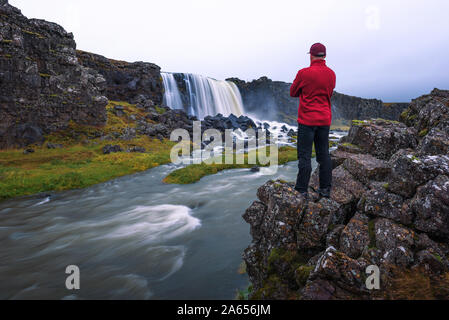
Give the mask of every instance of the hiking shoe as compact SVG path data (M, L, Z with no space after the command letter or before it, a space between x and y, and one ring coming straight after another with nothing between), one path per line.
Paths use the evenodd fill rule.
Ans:
M309 201L310 199L309 193L307 192L301 192L300 194L304 197L306 201Z
M322 189L320 188L318 192L320 196L320 197L329 198L331 197L331 188L326 188Z
M309 193L307 192L302 192L295 188L295 190L299 193L304 197L306 201L309 201L310 199Z

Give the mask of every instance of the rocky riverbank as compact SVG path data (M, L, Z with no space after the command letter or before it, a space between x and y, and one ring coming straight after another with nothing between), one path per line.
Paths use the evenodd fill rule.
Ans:
M382 120L354 121L349 134L332 154L333 164L333 187L331 199L318 199L318 175L316 170L311 180L310 191L313 200L307 203L301 195L294 190L294 184L282 181L270 181L258 190L258 199L246 211L243 217L251 226L252 243L245 251L243 256L252 285L250 297L256 299L449 299L449 91L434 90L431 94L415 99L402 115L401 122ZM367 277L366 270L371 264L380 267L380 290L368 290L365 283Z

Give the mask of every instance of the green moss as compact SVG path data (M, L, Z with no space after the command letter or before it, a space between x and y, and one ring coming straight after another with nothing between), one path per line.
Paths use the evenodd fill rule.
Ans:
M440 262L442 262L442 260L443 260L441 256L436 253L431 254Z
M295 276L298 286L303 287L305 286L310 275L310 274L314 268L315 267L311 266L303 265L296 269Z
M354 148L356 149L360 149L360 147L356 145L349 143L342 143L341 146L354 149Z
M8 54L4 54L3 57L7 59L11 59L12 57L12 55Z
M212 175L224 170L248 168L252 168L256 165L260 166L269 166L269 164L263 165L257 160L257 164L248 164L248 154L244 154L244 164L234 164L225 164L224 157L223 155L222 164L207 164L205 163L189 165L183 168L173 171L162 181L169 184L189 184L197 182L207 175ZM280 165L297 160L297 152L296 148L288 147L280 147L278 155L278 164ZM250 154L269 151L269 146L268 148L250 151ZM316 157L314 153L312 157Z
M249 296L250 296L253 290L253 285L250 284L248 287L242 290L238 290L237 294L235 299L238 300L249 300Z
M421 137L423 137L427 135L429 131L428 129L425 129L421 131L420 130L419 135Z
M251 299L255 300L259 300L269 298L274 296L275 292L279 290L279 288L284 287L286 286L282 284L282 283L279 277L279 276L273 274L269 276L269 278L264 281L263 284L262 288L261 288L255 292L254 293L251 297Z
M46 38L42 35L38 33L27 30L22 29L24 30L22 30L23 33L37 37L40 39L44 39Z
M296 250L290 250L275 248L274 247L271 251L269 256L267 260L267 270L268 274L276 274L276 265L284 265L286 264L290 266L291 272L294 272L298 268L303 265L307 262L305 258Z
M43 73L39 73L40 76L44 78L48 78L52 76L49 74Z
M413 115L409 117L408 118L407 120L409 121L413 121L417 119L417 115Z
M13 42L13 40L8 39L4 39L3 38L2 43L9 44Z
M155 106L156 112L160 114L164 114L166 111L165 109L158 106Z
M61 149L48 149L45 145L32 147L36 152L24 156L23 150L0 150L0 200L43 192L54 191L59 191L86 187L115 178L149 169L170 162L170 152L175 143L170 141L160 141L156 139L152 140L147 136L138 136L134 139L129 141L117 140L103 141L98 138L98 132L102 135L112 132L120 132L122 128L122 123L111 121L108 117L108 123L105 127L85 126L70 122L67 129L58 131L45 137L48 142L61 144L65 147ZM145 153L116 153L104 155L101 149L107 144L120 145L123 150L133 146L143 147L151 152ZM132 112L134 106L121 102ZM85 144L81 142L89 138L89 143Z
M369 121L365 120L352 120L351 124L353 125L351 126L364 126L369 125Z
M385 183L384 185L383 183L383 188L387 190L388 192L389 187L389 183Z
M409 110L408 108L407 110L403 111L400 116L400 117L402 120L406 120L408 118Z

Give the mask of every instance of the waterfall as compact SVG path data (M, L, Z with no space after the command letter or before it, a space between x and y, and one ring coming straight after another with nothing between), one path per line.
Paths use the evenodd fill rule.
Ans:
M164 104L172 108L173 109L183 109L183 105L180 93L175 79L173 74L171 73L161 73L165 90L164 96L163 99Z
M238 116L243 115L243 102L238 88L234 83L227 81L221 81L203 76L192 74L179 74L178 78L182 78L184 83L176 82L174 74L166 74L162 73L164 81L165 95L171 98L178 95L181 107L188 113L197 116L200 120L209 115L214 116L220 113L227 117L231 114ZM178 85L182 85L188 102L187 105L183 105ZM164 97L167 105L172 108L179 109L178 105L175 101Z

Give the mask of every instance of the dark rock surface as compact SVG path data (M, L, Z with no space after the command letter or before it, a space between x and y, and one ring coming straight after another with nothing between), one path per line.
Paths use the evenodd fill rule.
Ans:
M160 67L152 63L138 62L131 63L109 59L99 55L79 50L76 53L80 63L84 66L95 70L105 78L106 82L106 95L110 100L119 101L126 101L130 103L138 103L146 100L150 100L159 105L162 104L163 94L164 90L162 80L160 73Z
M108 101L104 93L106 82L103 76L92 69L87 68L79 63L76 54L76 45L72 35L56 24L42 20L28 19L16 8L10 5L3 0L0 4L0 136L0 148L19 147L34 143L42 143L44 134L66 127L70 120L80 124L103 125L106 120L106 114L105 107Z
M235 83L239 88L245 107L245 112L264 115L264 119L281 121L293 125L297 125L297 116L299 101L297 98L291 98L289 94L291 83L270 80L266 76L251 82L246 82L237 78L226 79ZM363 120L377 118L381 118L391 120L398 120L401 113L408 107L408 103L383 103L382 101L374 99L366 99L345 95L335 91L332 98L333 114L333 119L352 120L356 119Z
M243 256L253 288L250 297L257 299L387 299L402 298L449 299L449 157L445 148L445 139L449 126L449 91L434 90L432 94L415 99L403 116L406 124L382 120L354 122L348 136L338 149L332 153L333 165L333 187L330 200L317 197L318 179L318 170L313 174L310 185L311 202L307 203L291 184L283 181L271 181L259 188L257 201L247 210L243 217L251 226L252 243L245 251ZM380 268L381 290L368 290L365 284L366 267L374 264ZM439 141L434 147L429 148L429 141ZM426 135L419 132L426 129Z

